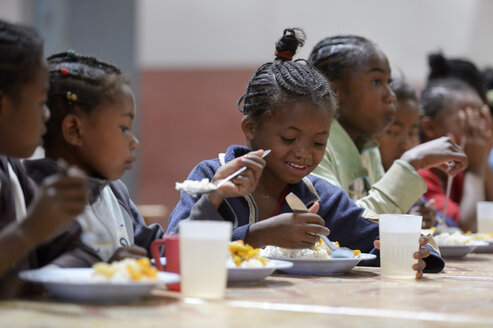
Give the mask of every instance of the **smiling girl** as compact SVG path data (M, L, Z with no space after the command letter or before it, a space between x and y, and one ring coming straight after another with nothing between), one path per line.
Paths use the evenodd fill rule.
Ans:
M255 247L270 245L291 248L307 248L312 246L320 239L319 234L330 235L332 240L337 240L343 246L367 252L375 252L374 241L378 236L378 225L366 219L371 217L371 212L356 206L340 188L310 174L323 158L327 141L335 103L334 95L326 79L315 69L305 61L291 61L298 47L304 43L299 29L286 29L282 38L276 45L276 60L261 66L252 77L239 103L240 110L244 115L241 125L248 147L232 145L219 158L202 162L192 170L188 179L197 180L211 178L225 163L252 158L251 150L258 150L254 157L260 156L263 149L271 149L271 153L265 158L266 163L254 191L233 197L228 197L220 194L220 190L200 197L192 197L183 193L178 204L171 215L168 232L175 232L179 221L190 218L196 220L228 220L233 222L233 239L241 239ZM427 239L423 237L420 241L422 248L413 256L420 261L413 266L419 277L426 264L429 271L440 272L444 265L443 260L426 245ZM293 213L284 199L291 192L295 194L310 208L308 213ZM216 173L215 179L223 178Z

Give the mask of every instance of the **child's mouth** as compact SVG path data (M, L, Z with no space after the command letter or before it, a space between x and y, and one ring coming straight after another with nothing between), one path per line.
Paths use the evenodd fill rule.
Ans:
M292 173L298 176L302 176L306 175L308 169L308 165L304 164L299 164L291 162L285 162Z

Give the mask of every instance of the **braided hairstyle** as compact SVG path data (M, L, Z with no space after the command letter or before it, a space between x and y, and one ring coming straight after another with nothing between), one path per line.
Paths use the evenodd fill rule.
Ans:
M331 81L340 80L344 71L349 68L357 66L363 61L367 59L371 56L372 51L376 46L373 42L363 37L352 35L338 35L340 36L327 37L316 44L309 57L308 61L319 70Z
M481 72L471 61L464 59L448 59L440 52L428 55L428 63L430 68L430 72L428 77L428 81L438 80L436 79L455 78L461 80L470 85L483 101L485 101L486 93L483 76Z
M121 93L121 86L130 84L128 80L117 67L99 60L93 57L80 55L71 50L70 51L54 54L47 58L50 72L50 85L48 93L47 104L51 112L51 116L47 123L47 132L44 136L44 145L47 150L57 142L61 136L61 124L64 118L69 114L74 114L83 113L89 115L99 106L113 103L118 100Z
M24 26L16 25L0 20L0 91L8 95L15 101L19 100L19 92L22 85L27 84L34 80L35 76L34 72L44 65L43 46L43 41L39 36L34 29Z
M257 124L261 124L261 119L263 115L272 115L275 106L288 101L303 101L310 102L323 107L331 112L335 107L335 96L327 80L313 67L305 61L301 60L291 61L298 47L303 46L305 35L301 29L293 28L284 29L283 37L276 44L276 59L272 62L266 63L259 67L248 83L245 94L238 101L238 108L243 114L251 117Z

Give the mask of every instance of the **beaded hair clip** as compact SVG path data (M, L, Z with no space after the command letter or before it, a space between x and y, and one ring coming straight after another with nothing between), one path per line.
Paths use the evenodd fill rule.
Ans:
M71 92L72 91L67 91L66 96L66 97L70 104L70 102L76 102L78 98L76 94Z

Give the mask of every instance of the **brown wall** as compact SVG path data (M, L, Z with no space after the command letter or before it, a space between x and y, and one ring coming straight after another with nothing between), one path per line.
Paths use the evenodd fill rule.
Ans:
M138 204L163 204L169 209L168 215L156 221L165 226L169 215L179 199L179 193L174 189L175 183L185 180L192 168L202 160L214 158L231 144L244 144L244 138L240 128L241 115L236 108L236 102L243 93L254 69L243 70L147 70L140 73L140 119L139 134L141 145L139 151L140 160L138 189Z

